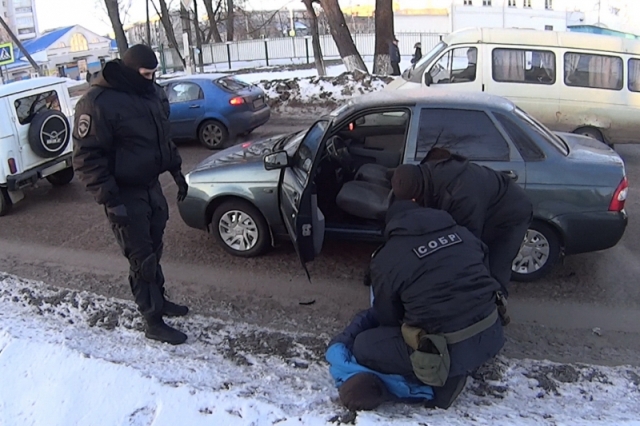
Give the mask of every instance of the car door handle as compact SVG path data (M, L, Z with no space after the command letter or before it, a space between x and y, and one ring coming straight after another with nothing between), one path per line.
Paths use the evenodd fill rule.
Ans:
M510 170L502 170L501 172L505 174L510 178L517 181L518 177L518 176L514 171Z
M191 106L188 108L192 109L196 109L201 107L198 105L190 105Z

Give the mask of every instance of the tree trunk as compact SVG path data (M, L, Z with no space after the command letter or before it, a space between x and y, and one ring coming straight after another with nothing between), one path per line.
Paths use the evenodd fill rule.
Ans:
M389 51L389 46L394 36L394 24L392 0L376 0L375 15L375 49L373 73L380 75L387 75L391 72L391 67Z
M155 3L152 3L156 11L159 15L168 40L170 44L169 48L170 47L174 48L177 55L184 68L187 66L183 57L180 53L178 44L173 27L171 20L170 14L167 5L166 0L159 0L160 7L160 11L157 10Z
M128 44L127 40L120 17L119 8L119 0L104 0L107 11L115 36L119 54L121 58L124 54L124 53L128 48Z
M312 0L303 0L303 4L304 3L311 22L312 45L313 49L314 56L314 60L318 74L318 76L326 76L326 69L323 58L321 48L318 30L318 21L317 16L313 7Z
M209 30L206 36L205 40L205 44L210 43L212 39L216 43L222 43L221 35L217 26L217 17L219 9L221 8L222 0L218 0L215 9L213 7L213 0L204 0L205 7L207 14L209 18Z
M359 53L351 36L350 30L347 26L343 13L337 0L319 0L324 10L328 20L331 34L337 46L340 55L346 67L347 71L353 71L357 69L367 72L366 66Z
M227 29L227 42L232 41L233 41L234 37L234 1L232 0L227 0L227 25L226 23Z

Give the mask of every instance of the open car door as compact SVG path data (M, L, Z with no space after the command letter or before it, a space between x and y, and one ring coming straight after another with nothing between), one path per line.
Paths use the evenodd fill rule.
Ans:
M324 239L325 225L324 216L318 207L316 187L314 181L314 176L323 153L325 140L331 122L327 120L321 120L316 122L308 131L290 162L290 166L284 169L280 187L280 208L283 220L307 276L310 280L309 272L306 267L306 263L312 260L320 253Z

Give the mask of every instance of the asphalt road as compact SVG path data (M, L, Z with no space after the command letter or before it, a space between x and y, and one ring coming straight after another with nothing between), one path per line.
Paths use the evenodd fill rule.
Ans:
M243 259L227 255L205 232L192 229L183 224L173 201L177 190L170 176L166 175L160 179L170 205L170 218L165 237L165 253L163 261L169 294L174 299L189 303L195 312L252 322L275 328L311 330L328 337L368 303L368 289L362 285L362 273L373 247L366 244L327 241L320 257L310 265L312 283L308 282L291 245L286 242L261 258ZM640 364L640 289L639 280L640 228L633 213L640 211L640 189L634 184L640 176L640 146L618 146L617 150L626 162L630 191L627 204L630 220L624 239L611 250L566 258L549 277L534 283L513 283L509 305L514 322L508 328L509 341L505 349L507 356L543 358L566 362L578 361L605 364ZM0 270L66 287L84 289L119 298L131 299L126 279L127 262L120 254L102 211L84 190L76 179L69 186L55 189L45 181L27 191L25 200L16 205L9 215L0 219ZM179 144L186 171L212 153L194 143ZM250 139L292 131L301 127L302 123L279 119L256 131Z

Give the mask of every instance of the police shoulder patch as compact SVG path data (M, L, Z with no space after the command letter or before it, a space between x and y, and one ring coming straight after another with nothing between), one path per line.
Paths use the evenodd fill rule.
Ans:
M456 233L450 233L437 237L430 241L413 249L414 254L420 259L421 259L441 249L457 244L461 243L463 241L460 236Z
M80 138L83 138L87 136L90 130L91 126L92 119L90 115L88 114L81 114L78 120L77 127L77 133Z

